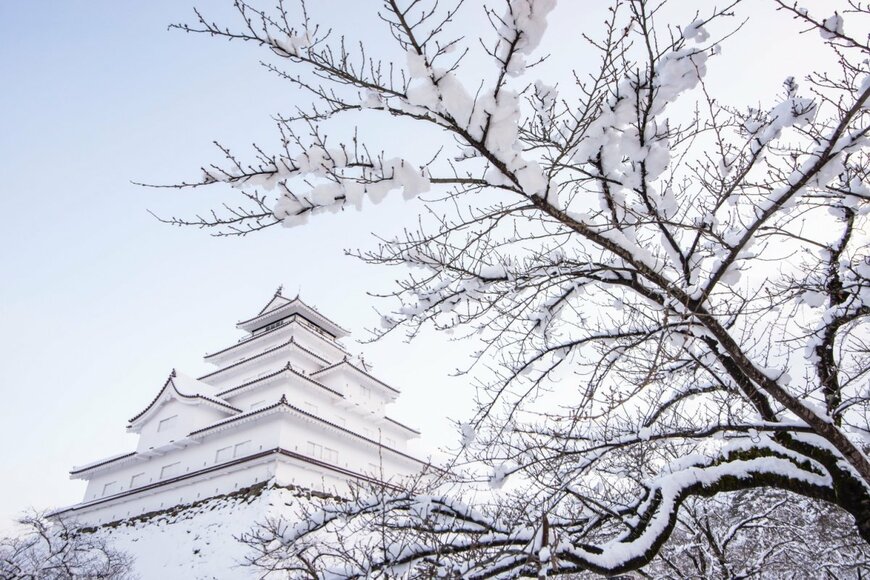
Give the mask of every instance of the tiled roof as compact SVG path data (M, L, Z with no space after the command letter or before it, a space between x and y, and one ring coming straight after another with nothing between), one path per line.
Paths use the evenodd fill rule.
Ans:
M279 344L262 352L211 372L198 378L200 380L216 375L227 370L244 364L277 351L291 345L301 351L314 356L320 360L326 362L323 358L302 346L292 337L287 341Z
M132 452L126 453L81 466L74 467L70 472L71 475L82 473L106 465L130 458L136 455L136 451Z
M159 401L162 396L171 385L178 396L185 399L198 399L223 408L232 412L240 412L240 410L225 402L213 397L199 393L191 394L184 393L178 389L174 382L176 374L174 369L170 374L160 391L158 393L145 409L129 420L131 424L135 422L145 414Z
M287 365L274 372L231 388L224 390L218 394L223 397L235 391L249 386L258 382L264 381L284 373L289 372L320 388L325 390L339 397L345 398L343 394L327 386L312 379L308 376L299 372L292 368L288 361Z
M402 428L418 435L421 435L420 431L410 427L390 417L385 417L386 420Z
M252 410L221 420L210 425L193 431L189 435L190 437L201 434L216 428L271 411L278 408L285 407L295 412L313 419L321 423L390 451L398 455L412 460L416 462L425 464L426 462L400 451L339 425L290 404L287 400L285 395L282 395L281 399L277 402L262 408Z
M241 327L273 313L281 310L293 305L297 305L307 310L333 328L343 334L349 334L349 331L322 314L315 308L309 305L303 301L297 296L292 299L288 299L278 294L267 303L267 307L276 298L282 298L288 302L276 308L267 311L263 309L255 316L246 320L241 321L237 323L237 327Z
M383 382L366 371L349 362L346 358L343 360L313 372L312 375L324 374L329 371L331 371L343 365L346 365L367 377L378 384L391 391L399 395L400 391Z
M391 488L396 487L386 482L381 482L374 477L344 468L279 447L258 452L251 455L211 466L164 480L132 489L110 496L82 503L53 512L49 515L60 515L78 511L97 505L158 488L229 467L257 460L272 455L284 456L362 480L386 485Z
M282 300L284 301L282 305L291 301L282 295L283 285L280 285L277 289L273 296L259 312L257 316L264 314L267 310L271 304L277 300Z
M232 350L240 346L248 344L256 339L278 331L284 328L287 325L283 325L273 329L245 338L235 344L215 352L207 354L204 357L206 360ZM328 361L316 353L296 343L299 347L307 353L317 358L322 362L326 363ZM317 335L320 338L324 338Z

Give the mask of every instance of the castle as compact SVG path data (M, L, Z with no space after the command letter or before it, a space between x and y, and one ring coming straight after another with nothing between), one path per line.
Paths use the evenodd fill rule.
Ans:
M364 362L353 358L340 342L349 332L298 298L285 298L279 289L258 314L236 325L247 334L235 344L204 356L216 369L196 379L173 371L151 401L129 421L128 430L140 436L134 451L73 468L71 477L88 481L84 501L56 512L56 516L72 517L92 526L229 493L265 481L339 494L353 481L382 482L421 471L426 464L407 452L407 442L420 433L385 415L385 407L397 398L400 392L372 375Z

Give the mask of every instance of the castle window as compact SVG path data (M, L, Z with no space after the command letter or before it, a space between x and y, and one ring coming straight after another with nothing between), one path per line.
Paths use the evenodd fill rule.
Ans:
M179 416L175 415L162 420L158 424L157 432L161 432L169 430L175 427Z
M251 442L250 440L237 444L234 447L233 456L237 458L247 455L250 452Z
M268 332L269 331L284 325L289 321L287 319L283 319L272 323L262 328L255 331L256 334Z
M220 463L228 460L232 458L233 446L229 446L217 450L215 457L215 463Z
M307 448L309 456L319 459L323 456L323 446L310 441L308 443L308 448Z
M162 467L160 475L160 479L165 479L173 477L177 475L180 469L180 462L176 462Z
M138 486L143 484L145 473L134 474L131 478L130 483L130 488L138 487Z
M120 491L120 487L118 482L115 481L104 484L102 495L104 496L111 495Z
M338 463L338 451L310 441L308 443L308 453L311 457L331 463Z

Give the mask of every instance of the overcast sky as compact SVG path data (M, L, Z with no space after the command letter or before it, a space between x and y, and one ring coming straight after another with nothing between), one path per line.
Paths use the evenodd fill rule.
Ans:
M208 370L200 356L236 341L235 322L256 313L280 283L361 337L379 320L373 308L387 308L365 292L388 289L398 273L363 265L343 255L343 248L373 244L370 231L384 232L413 221L415 207L391 202L370 211L318 218L302 229L277 229L243 239L215 239L201 231L171 228L159 223L146 212L189 214L212 206L221 193L143 189L130 182L170 183L199 176L198 166L219 159L211 143L216 138L240 150L253 141L268 142L275 137L269 114L288 110L299 97L256 64L261 54L252 48L165 30L168 23L191 19L191 3L177 0L120 3L116 0L26 1L0 1L0 199L5 219L0 230L0 387L2 391L0 529L27 506L50 507L79 502L85 484L67 480L72 466L131 449L136 441L123 431L127 421L151 400L173 367L196 376ZM424 430L423 450L456 441L446 417L467 417L471 393L463 380L448 377L451 370L466 363L467 348L442 336L426 336L409 346L396 339L363 346L347 343L351 350L364 352L378 376L405 392L391 414ZM750 0L758 16L729 43L711 75L719 96L742 104L771 102L786 74L801 75L815 58L812 39L788 40L790 22L773 14L765 0ZM600 19L601 1L562 2L550 29L559 46ZM363 3L335 1L336 27L369 37L369 46L389 50L374 39L385 31L358 13ZM573 50L560 52L542 71L552 85L559 70L584 64L585 53ZM210 0L199 3L219 20L231 1ZM826 12L831 2L807 2Z

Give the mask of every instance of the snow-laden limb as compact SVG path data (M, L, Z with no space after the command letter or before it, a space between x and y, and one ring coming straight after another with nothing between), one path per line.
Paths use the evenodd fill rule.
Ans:
M504 71L513 76L518 76L525 72L526 66L526 58L534 53L541 41L546 30L548 14L552 11L556 4L556 0L514 0L507 3L507 10L499 19L501 24L499 31L500 41L495 52L496 56L503 64Z
M479 380L477 406L462 426L461 483L480 485L488 499L472 518L451 501L470 498L458 482L453 496L431 490L366 503L348 502L313 528L284 528L274 560L315 553L316 538L357 521L382 522L382 535L355 545L347 537L329 570L336 575L364 573L376 565L425 575L439 569L449 575L550 574L583 569L625 570L648 563L677 521L684 498L758 486L776 487L831 502L856 519L856 538L868 538L870 407L869 403L870 227L870 67L870 9L845 3L822 17L777 0L781 16L797 19L832 62L826 70L806 71L796 62L779 95L756 95L756 107L729 107L709 87L727 43L740 34L741 3L690 15L668 28L660 19L665 10L644 0L615 0L601 28L550 43L545 24L566 8L544 0L508 0L482 9L459 2L385 0L378 13L393 50L378 60L360 45L314 24L313 11L294 15L283 3L272 13L238 2L239 28L220 26L198 14L198 24L181 29L259 44L281 64L266 63L308 101L279 120L280 146L255 150L249 162L223 149L227 162L205 168L202 180L179 187L232 185L246 204L185 223L244 233L279 224L296 225L323 212L366 208L392 194L417 199L423 214L406 232L354 253L372 264L398 266L407 274L387 297L393 301L376 334L405 332L410 339L428 325L475 345L467 371ZM546 46L594 52L597 66L551 78L535 78ZM432 147L420 154L398 142L381 145L378 132L389 125ZM709 463L675 465L672 458L696 454ZM508 501L514 485L528 492L522 503ZM614 562L587 546L607 546ZM462 523L451 529L441 515Z
M786 578L824 576L843 578L859 577L868 567L870 556L866 547L861 541L838 533L844 526L840 516L824 505L773 489L735 492L704 500L688 500L682 507L678 523L669 542L645 572L653 578L688 578L779 577Z
M422 479L403 491L374 487L357 489L356 494L342 502L312 510L302 523L292 528L292 533L268 526L261 528L254 544L263 547L262 556L283 564L285 570L307 570L313 577L374 578L405 574L412 578L445 577L478 578L532 576L590 571L607 575L623 573L651 562L678 522L681 504L693 497L711 497L725 492L786 485L801 495L831 501L833 478L820 463L807 463L775 443L759 446L737 441L715 458L683 459L667 473L642 486L635 501L614 511L602 510L575 492L571 500L535 521L523 513L488 503L482 510L452 496L428 490ZM727 531L721 541L729 543L745 522ZM601 532L613 537L601 541ZM825 452L817 449L823 462Z

